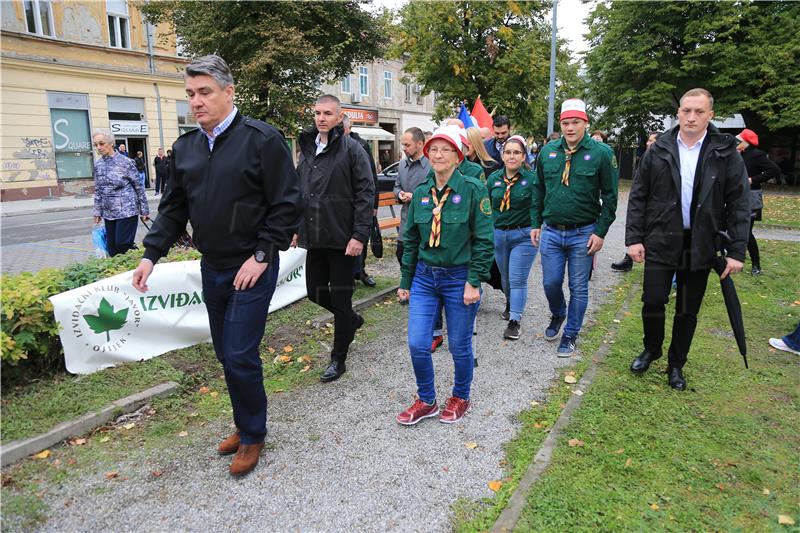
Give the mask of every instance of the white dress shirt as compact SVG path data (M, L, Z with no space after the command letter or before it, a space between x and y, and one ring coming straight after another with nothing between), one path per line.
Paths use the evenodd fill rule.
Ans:
M321 140L321 136L318 132L318 134L315 139L316 151L315 155L319 155L326 147L328 142L324 143Z
M682 217L684 229L690 229L691 213L691 208L694 186L694 180L699 157L703 142L707 134L707 130L700 139L691 146L687 146L683 141L679 132L677 139L680 163Z

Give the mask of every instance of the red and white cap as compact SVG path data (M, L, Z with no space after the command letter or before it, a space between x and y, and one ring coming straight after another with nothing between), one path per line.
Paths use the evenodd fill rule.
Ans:
M588 122L590 122L586 113L586 105L584 101L579 99L567 99L562 103L560 116L560 120L571 118L578 118Z
M759 142L758 135L753 131L749 129L745 129L736 136L740 141L743 141L751 145L758 146Z
M429 148L432 142L436 140L443 140L449 143L455 148L459 158L459 161L463 161L464 157L462 145L461 130L458 126L449 125L451 126L444 126L434 131L432 136L424 146L423 152L426 157L429 157Z

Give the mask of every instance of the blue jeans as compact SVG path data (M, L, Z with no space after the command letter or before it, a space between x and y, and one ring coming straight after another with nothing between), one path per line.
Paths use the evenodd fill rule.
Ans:
M464 289L468 274L468 266L433 267L420 262L417 266L410 290L408 329L408 339L410 352L417 383L418 395L421 400L430 404L436 401L436 395L434 383L434 369L431 354L431 340L440 304L443 308L447 319L448 346L453 358L455 367L455 377L452 395L465 400L469 400L474 364L472 337L473 323L477 309L477 304L465 305L463 301Z
M531 227L524 227L507 230L495 229L494 237L495 245L495 257L501 276L503 291L510 304L510 320L520 321L527 301L528 289L528 278L538 249L532 244L530 236Z
M792 333L788 334L782 338L783 342L789 347L794 350L800 351L800 322Z
M560 317L567 317L563 335L575 338L580 331L588 304L588 283L594 256L587 254L587 243L595 227L594 223L574 229L568 230L556 230L545 225L541 233L540 248L544 290L551 314ZM568 270L568 281L570 296L568 309L562 288L566 266Z
M207 308L213 345L218 359L222 365L232 405L234 420L243 444L255 444L263 441L266 435L267 399L263 383L262 363L259 353L259 348L264 332L270 302L275 290L279 268L279 259L277 255L252 288L238 291L233 288L233 281L239 269L216 270L201 262L201 271L204 300Z

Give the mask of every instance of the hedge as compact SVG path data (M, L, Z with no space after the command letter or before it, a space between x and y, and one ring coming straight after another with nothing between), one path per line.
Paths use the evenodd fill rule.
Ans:
M4 368L4 378L11 367L21 366L40 372L56 371L63 368L63 351L58 335L58 329L49 297L136 268L141 258L141 250L131 250L127 253L110 258L93 258L84 263L70 265L61 270L45 269L35 273L23 273L18 275L2 277L2 294L0 300L0 313L2 325L0 335L1 358ZM162 262L180 261L199 259L200 255L196 250L174 248Z

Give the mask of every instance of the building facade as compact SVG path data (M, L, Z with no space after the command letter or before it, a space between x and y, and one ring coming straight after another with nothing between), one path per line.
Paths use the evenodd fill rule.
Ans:
M419 85L413 82L403 69L403 62L396 60L376 60L369 64L357 66L352 73L335 83L323 85L320 90L324 93L336 95L342 102L344 112L350 117L354 130L371 143L376 163L384 168L402 157L400 138L405 130L414 126L419 127L424 131L432 131L436 126L432 119L435 102L435 97L433 93L423 96Z
M154 179L153 159L159 147L169 148L180 133L195 126L186 100L181 73L187 61L180 57L168 27L156 27L146 23L134 3L123 0L87 1L3 0L0 42L2 50L0 93L2 136L0 190L2 201L89 194L93 191L91 130L107 127L115 134L117 144L126 144L131 157L141 150L148 162L148 175Z

